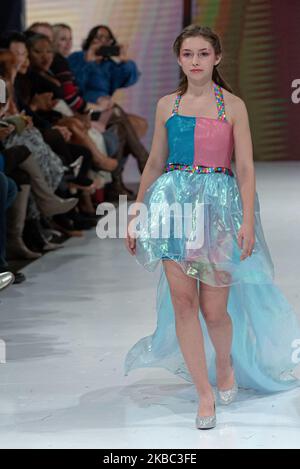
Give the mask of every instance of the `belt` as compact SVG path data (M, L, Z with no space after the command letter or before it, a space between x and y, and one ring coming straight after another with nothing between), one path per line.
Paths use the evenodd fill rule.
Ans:
M178 163L170 163L165 166L164 171L164 172L168 172L172 171L177 170L185 171L193 173L212 173L214 172L219 173L223 173L231 176L235 176L234 175L233 171L229 168L225 167L213 167L198 165L190 165Z

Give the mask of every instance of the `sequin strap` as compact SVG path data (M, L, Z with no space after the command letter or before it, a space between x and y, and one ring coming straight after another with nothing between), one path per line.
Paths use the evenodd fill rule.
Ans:
M217 104L218 112L218 119L225 121L228 119L226 119L225 108L224 99L223 95L222 88L214 82L213 84L214 86L214 90Z
M176 163L170 163L165 166L164 171L164 172L168 172L176 170L186 171L188 172L201 174L202 173L223 173L231 176L235 176L234 175L233 171L229 168L225 167L210 167L199 165L191 165Z
M214 82L213 81L213 86L217 105L218 113L218 119L223 121L227 121L225 110L224 98L223 95L222 88ZM173 115L178 113L179 104L182 96L181 94L177 94L174 104L172 112L172 116Z
M179 113L178 112L179 103L181 98L181 96L179 93L176 97L173 108L172 113L172 115Z

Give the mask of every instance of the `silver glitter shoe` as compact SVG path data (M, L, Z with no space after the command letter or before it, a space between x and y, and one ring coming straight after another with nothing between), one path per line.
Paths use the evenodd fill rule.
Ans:
M214 413L212 416L200 417L197 413L196 420L196 428L199 429L203 430L210 429L214 428L216 425L216 411L215 402L214 404Z
M223 391L219 390L218 391L219 396L219 400L222 405L228 405L233 402L238 392L238 386L235 380L232 388L228 390Z
M218 395L220 404L224 405L228 405L233 402L238 392L238 386L236 381L234 377L234 383L232 387L233 388L227 389L229 390L222 391L218 389ZM230 357L231 361L231 367L233 367L233 362L232 357Z

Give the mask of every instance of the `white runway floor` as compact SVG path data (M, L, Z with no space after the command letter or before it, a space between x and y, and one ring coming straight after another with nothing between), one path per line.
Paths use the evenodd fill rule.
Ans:
M300 448L300 389L276 395L262 396L240 394L238 401L227 408L217 407L218 427L204 433L193 426L197 407L197 396L192 385L162 369L139 369L124 377L123 360L128 349L140 338L153 332L156 325L155 300L157 273L151 274L138 265L125 249L123 240L99 240L93 229L82 239L73 239L65 244L64 248L46 255L26 268L27 283L7 289L0 294L0 338L6 343L6 363L0 364L0 448L267 448ZM299 248L300 228L300 162L279 163L256 163L257 185L261 206L261 215L266 238L275 264L276 281L296 311L300 314L299 280L300 276Z

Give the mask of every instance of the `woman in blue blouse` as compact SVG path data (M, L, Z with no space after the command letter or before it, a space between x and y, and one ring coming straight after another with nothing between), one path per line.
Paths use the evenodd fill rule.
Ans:
M148 159L149 153L140 140L135 127L131 123L129 116L120 105L114 103L111 97L117 89L130 86L136 83L141 73L138 69L136 63L127 57L127 46L119 44L120 50L120 55L114 58L99 56L96 52L103 46L113 46L117 45L117 41L109 27L102 25L98 25L91 30L83 43L83 51L74 52L68 58L70 67L74 75L81 94L85 101L91 103L96 103L101 106L102 111L111 109L112 113L107 126L116 126L120 145L120 151L126 155L121 165L112 173L113 183L111 188L114 196L118 197L118 193L125 193L134 198L134 193L124 186L121 175L128 154L132 154L137 161L141 174ZM71 30L66 35L65 40L69 38L69 41L62 44L62 51L66 57L71 46ZM66 29L69 26L63 25L57 25Z
M112 96L115 91L119 88L128 87L136 83L141 73L138 69L136 63L127 57L127 45L120 45L120 56L112 58L100 56L96 53L101 46L112 46L117 45L116 39L108 26L98 25L90 31L82 46L83 50L72 53L69 57L69 64L74 74L82 95L85 100L89 102L98 103L103 102L103 97Z

